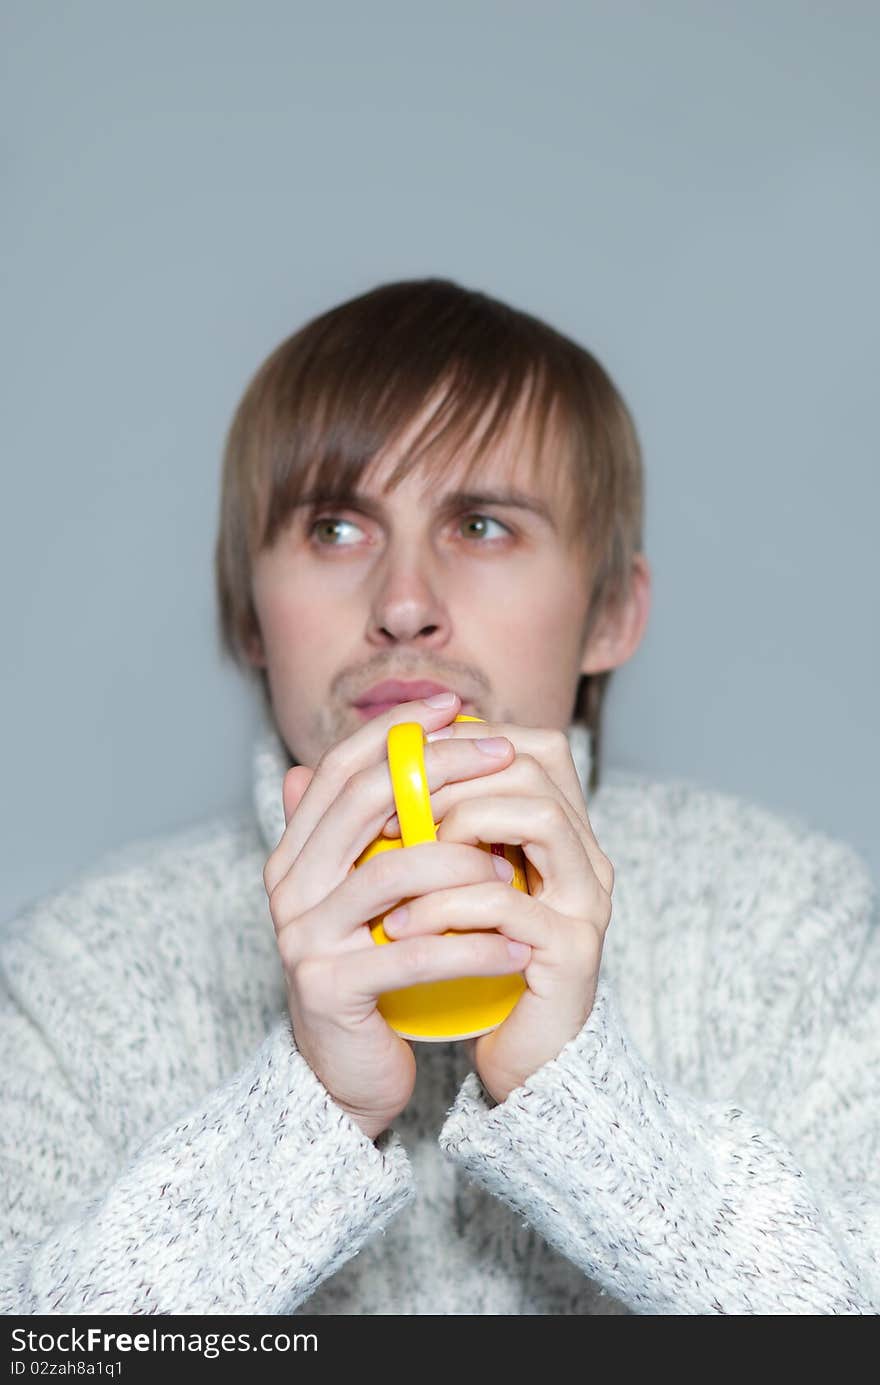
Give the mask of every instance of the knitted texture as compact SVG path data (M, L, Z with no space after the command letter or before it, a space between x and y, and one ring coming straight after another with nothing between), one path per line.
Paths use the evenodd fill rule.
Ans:
M612 772L587 805L597 839L616 867L613 909L594 1009L580 1033L498 1106L489 1098L460 1043L416 1043L417 1089L393 1128L372 1143L335 1103L295 1046L261 870L284 829L280 784L290 757L268 724L254 749L255 817L216 819L187 832L136 843L29 907L0 931L0 1041L4 1118L0 1132L0 1308L4 1313L367 1314L874 1314L880 1309L880 961L875 888L863 859L847 845L743 799L685 783ZM591 766L586 734L573 726L568 737L583 789Z

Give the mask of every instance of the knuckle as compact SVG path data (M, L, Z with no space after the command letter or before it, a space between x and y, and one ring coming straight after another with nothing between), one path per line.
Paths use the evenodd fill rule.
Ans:
M359 774L355 772L344 777L338 792L338 797L346 799L350 799L357 791Z
M603 937L610 924L613 908L610 896L603 891L597 903L595 911L592 915L591 922Z
M291 911L288 903L290 892L287 887L288 878L283 876L273 887L268 898L270 915L277 933L291 922L295 914Z
M538 810L541 823L547 828L556 829L563 823L568 824L568 817L560 802L556 799L545 796L539 799L540 806Z
M338 796L343 798L350 803L363 793L364 786L369 780L370 770L367 766L344 774Z
M409 952L409 968L414 979L418 981L430 979L436 954L432 939L428 937L420 937L412 940Z
M288 968L288 974L295 985L298 993L312 1008L319 1008L333 995L332 972L332 965L327 958L311 956L292 956Z
M528 752L517 752L510 772L516 776L517 784L526 792L534 779L535 772L541 770L541 763L537 757Z
M278 862L277 849L268 858L263 868L262 876L265 890L268 896L270 897L282 878Z
M347 760L344 742L337 742L326 749L319 759L315 772L315 779L319 775L333 779L344 777L347 771Z
M545 732L547 753L554 757L570 757L571 749L569 738L566 732L557 728Z
M448 840L452 834L452 830L460 815L462 804L457 804L453 803L445 813L437 826L437 835L438 841Z
M563 731L556 728L543 728L534 732L537 742L535 755L521 756L521 758L530 758L543 765L550 763L558 763L564 758L570 758L570 744L567 734Z
M371 891L380 896L385 896L400 887L400 882L402 863L397 859L401 853L397 850L389 850L381 852L369 860L362 869L367 872Z
M610 896L613 890L615 876L615 872L613 864L607 856L600 851L597 858L596 873L604 891Z
M279 882L269 891L269 911L276 929L279 929L283 924L281 888L283 882Z
M285 974L292 980L296 979L298 986L299 982L299 970L303 961L301 946L296 929L287 929L280 933L276 939L279 954Z

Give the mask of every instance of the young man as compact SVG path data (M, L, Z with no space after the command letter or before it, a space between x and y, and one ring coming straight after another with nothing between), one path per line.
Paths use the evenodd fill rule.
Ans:
M253 379L232 422L225 461L216 575L224 647L261 682L267 724L254 754L255 821L223 821L134 848L31 908L3 934L3 1041L5 1061L3 1311L32 1313L509 1314L875 1313L880 1307L880 1193L877 1186L880 982L873 883L851 848L745 801L688 784L600 774L601 710L610 674L637 650L649 615L650 571L641 550L642 479L638 440L622 399L594 357L538 320L444 280L388 284L315 319L276 350ZM409 1043L390 1029L375 1006L378 994L416 981L522 971L527 988L508 1019L470 1043ZM349 868L372 838L397 827L384 747L390 726L417 719L429 734L425 758L439 840ZM529 895L509 889L477 842L520 844L528 861ZM394 943L377 948L367 923L381 914ZM402 898L411 906L396 930L387 915ZM454 700L431 705L422 694L447 690ZM453 721L461 709L486 723Z

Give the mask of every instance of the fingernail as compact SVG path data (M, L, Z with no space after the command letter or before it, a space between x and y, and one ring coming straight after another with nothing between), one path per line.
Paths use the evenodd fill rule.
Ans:
M512 961L518 965L524 965L528 959L530 952L530 946L522 943L508 941L507 946L508 952Z
M478 749L484 753L491 756L498 757L504 756L507 752L510 742L504 737L477 738L475 742Z
M443 692L424 699L425 705L435 708L443 708L450 707L454 704L457 695L453 692Z
M386 916L384 920L383 926L386 932L391 931L397 931L404 927L409 915L409 910L408 906L402 906L397 908Z
M427 742L432 742L439 739L452 737L454 733L453 727L449 725L427 734L426 739Z
M495 871L499 878L508 884L513 878L514 874L514 867L505 857L497 855L493 853L492 858Z

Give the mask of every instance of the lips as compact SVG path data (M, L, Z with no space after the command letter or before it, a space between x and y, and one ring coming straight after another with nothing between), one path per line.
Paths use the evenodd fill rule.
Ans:
M428 680L403 681L399 680L386 680L375 685L360 696L354 705L360 708L395 705L399 703L427 697L439 692L452 691L447 685Z

